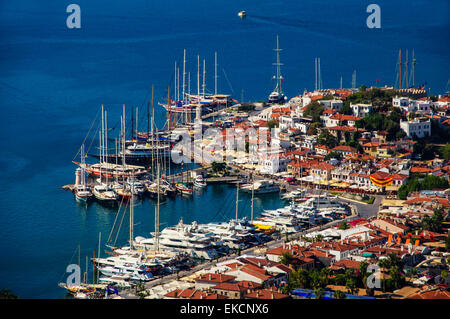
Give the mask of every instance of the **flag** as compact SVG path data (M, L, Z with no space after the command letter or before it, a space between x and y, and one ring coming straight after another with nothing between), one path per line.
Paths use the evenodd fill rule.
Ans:
M371 175L369 175L369 177L372 183L377 186L379 187L383 187L387 186L391 184L393 180L393 177L391 176L388 177L383 179L378 179L374 177Z

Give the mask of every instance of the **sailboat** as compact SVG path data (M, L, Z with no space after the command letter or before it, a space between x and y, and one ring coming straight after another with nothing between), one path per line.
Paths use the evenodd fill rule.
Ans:
M79 185L77 182L75 187L74 192L76 199L80 201L87 202L91 200L93 196L93 195L90 188L86 185L86 180L85 172L83 167L79 167L76 171L77 181L79 176L81 180ZM84 143L81 148L81 152L80 156L81 158L81 162L84 163L85 156L84 153Z
M273 79L276 79L276 86L273 92L269 95L268 102L271 103L277 103L281 104L286 102L287 98L283 93L281 83L282 85L283 78L281 74L281 70L280 68L281 66L279 53L282 49L279 49L279 39L277 34L277 48L275 49L277 58L276 59L276 63L272 64L276 66L276 74Z
M73 161L73 163L81 167L90 175L95 177L115 179L124 179L130 177L139 178L147 173L146 167L139 166L125 165L123 162L122 165L112 163L107 160L112 157L108 154L108 147L107 143L108 139L107 132L108 131L107 126L106 114L102 105L101 112L102 110L101 128L101 132L99 132L99 154L95 156L99 158L99 163L93 164L81 163Z

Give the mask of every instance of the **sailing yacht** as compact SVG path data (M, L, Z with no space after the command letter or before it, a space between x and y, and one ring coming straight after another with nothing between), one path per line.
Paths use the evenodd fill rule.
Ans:
M92 199L93 195L90 188L86 184L86 175L84 170L81 166L76 169L76 183L74 191L75 196L77 200L82 201L87 203L88 201ZM81 147L80 152L81 162L84 163L85 156L84 153L84 143Z
M272 64L276 66L276 75L272 78L276 79L276 86L273 92L269 94L268 102L271 103L275 103L284 104L287 99L287 98L283 93L281 83L282 85L283 78L281 74L281 70L280 68L281 66L279 53L282 49L279 49L279 39L277 34L277 48L275 49L277 58L276 59L276 63Z

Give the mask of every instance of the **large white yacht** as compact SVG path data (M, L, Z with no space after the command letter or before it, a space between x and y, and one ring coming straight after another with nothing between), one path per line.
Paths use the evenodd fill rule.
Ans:
M160 247L173 251L186 252L191 256L197 258L201 258L209 260L217 258L218 254L214 248L212 242L214 233L202 233L197 230L197 224L195 223L186 226L181 219L179 223L176 226L164 228L159 234L158 238ZM155 238L150 238L148 239L140 239L138 244L142 246L154 247ZM155 237L155 232L150 234Z
M256 181L253 183L243 185L240 189L245 192L252 192L255 194L260 194L278 192L280 191L280 187L275 183L273 181L267 180L259 180L261 181Z

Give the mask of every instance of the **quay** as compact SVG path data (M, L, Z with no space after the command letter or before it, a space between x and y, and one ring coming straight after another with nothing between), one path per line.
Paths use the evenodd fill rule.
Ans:
M202 270L214 267L217 263L231 260L241 255L253 255L258 256L262 255L267 251L275 248L287 243L285 239L280 238L260 245L251 247L241 251L240 253L235 253L227 255L211 261L202 263L189 270L183 271L165 276L143 284L145 289L150 289L159 285L164 285L176 280L181 280L194 274ZM348 204L351 210L351 215L339 220L335 220L329 223L323 225L310 228L304 231L289 235L289 241L294 241L299 240L304 236L310 233L323 230L334 226L344 221L350 221L359 217L360 215L356 206L352 204ZM126 288L121 291L120 296L125 299L138 299L139 297L135 295L134 288ZM377 210L373 210L371 215L376 215ZM107 298L114 298L112 295Z

